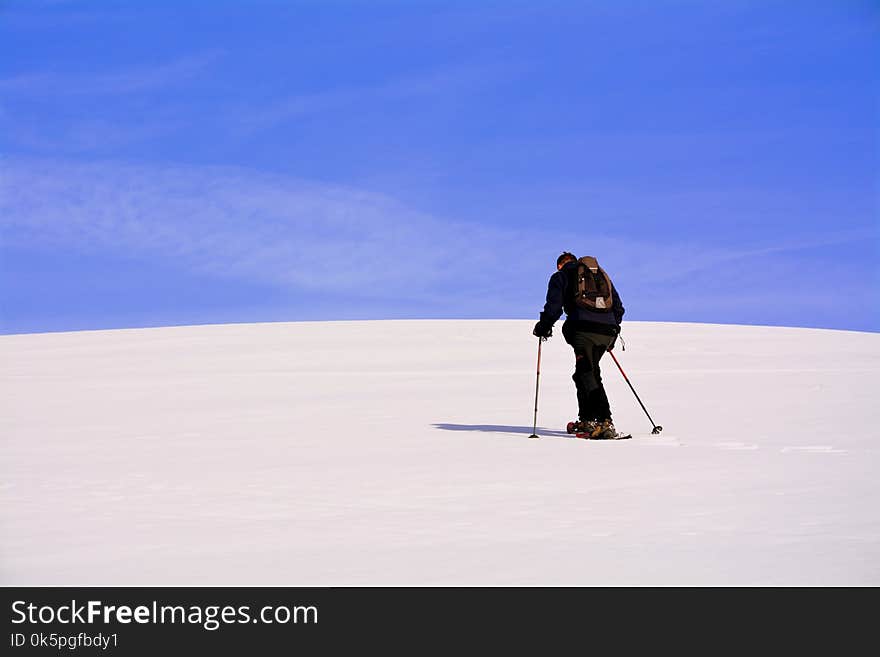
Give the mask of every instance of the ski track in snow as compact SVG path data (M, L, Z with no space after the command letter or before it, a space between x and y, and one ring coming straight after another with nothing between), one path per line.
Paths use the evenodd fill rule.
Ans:
M601 368L619 430L633 432L630 441L581 440L563 431L575 408L570 349L557 337L543 346L537 440L531 440L536 354L529 321L443 321L317 322L0 336L3 376L2 544L0 584L445 585L875 585L880 584L880 499L875 378L880 366L880 335L788 328L627 322L627 350L617 355L646 405L665 430L657 436L612 362Z

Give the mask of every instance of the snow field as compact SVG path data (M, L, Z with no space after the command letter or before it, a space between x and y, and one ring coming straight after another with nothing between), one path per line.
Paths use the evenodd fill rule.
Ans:
M3 371L2 541L0 583L13 584L149 585L242 584L265 585L877 585L880 581L880 489L878 471L876 377L880 364L880 336L866 333L765 327L625 322L626 351L615 352L652 416L665 430L657 437L610 357L601 364L617 427L635 433L633 441L582 441L564 434L565 423L576 415L572 356L559 331L543 346L537 440L528 440L533 417L537 343L528 320L323 322L206 326L0 337Z

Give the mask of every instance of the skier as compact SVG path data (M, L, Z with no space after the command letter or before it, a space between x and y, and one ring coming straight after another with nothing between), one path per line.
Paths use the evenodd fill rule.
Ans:
M582 437L612 439L622 437L613 426L609 402L602 382L599 362L604 353L613 349L620 331L620 325L625 311L616 289L594 258L588 256L579 260L571 252L564 252L557 258L557 271L549 280L545 306L532 334L540 338L550 338L554 324L565 310L566 317L561 330L565 340L573 348L575 357L575 371L572 377L575 384L578 404L578 421L569 423L568 430ZM596 299L596 286L584 293L584 279L591 283L599 283L600 297ZM605 304L609 290L603 288L603 279L605 288L610 288L611 305ZM592 296L592 300L579 300L577 296L586 297Z

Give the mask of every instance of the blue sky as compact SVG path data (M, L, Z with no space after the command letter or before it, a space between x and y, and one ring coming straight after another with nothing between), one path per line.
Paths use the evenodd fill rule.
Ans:
M613 276L632 320L688 321L880 330L878 78L880 7L869 1L441 2L223 2L97 2L0 0L0 331L8 333L207 323L379 318L536 318L559 252L596 255Z

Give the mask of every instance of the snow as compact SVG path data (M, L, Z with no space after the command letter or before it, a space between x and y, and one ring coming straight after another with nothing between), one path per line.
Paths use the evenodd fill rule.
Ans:
M625 322L626 351L615 352L663 434L652 437L649 423L610 357L602 360L603 373L618 428L636 433L630 441L586 441L567 436L562 428L575 415L572 354L559 333L543 346L537 440L531 440L537 344L529 319L248 324L0 336L3 450L0 585L25 585L864 585L880 585L880 485L878 457L880 334L810 329L638 322Z

